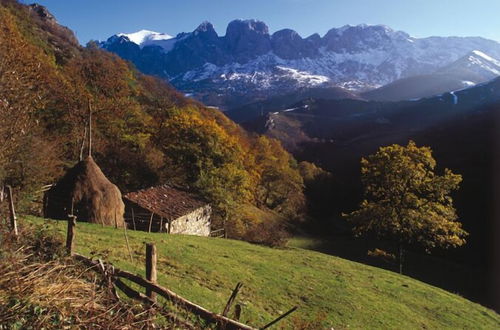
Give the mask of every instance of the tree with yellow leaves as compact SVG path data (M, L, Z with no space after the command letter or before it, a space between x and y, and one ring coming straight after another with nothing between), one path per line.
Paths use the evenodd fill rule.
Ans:
M365 196L358 210L344 216L354 224L354 231L357 236L371 231L381 237L392 239L398 243L399 251L399 269L402 274L404 247L409 244L418 244L424 247L428 252L435 247L447 248L460 246L464 244L467 233L463 230L456 213L450 193L459 188L462 177L446 168L442 176L435 173L436 162L432 156L432 150L428 147L417 147L414 142L410 141L407 146L393 145L380 148L378 152L361 160L361 173Z

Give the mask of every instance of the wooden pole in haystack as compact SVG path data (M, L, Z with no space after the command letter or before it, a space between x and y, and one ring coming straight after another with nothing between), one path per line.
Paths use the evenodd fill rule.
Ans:
M76 218L78 218L74 215L69 215L68 218L67 234L66 243L66 248L67 252L69 255L73 255L74 243L75 228L76 224Z
M136 225L135 220L134 209L132 206L131 209L132 217L133 229L136 230Z
M152 283L156 283L157 279L157 254L156 247L154 243L147 243L146 246L146 279ZM150 288L146 288L146 293L147 297L156 302L156 293L151 290Z
M17 237L18 236L17 219L15 211L14 202L12 191L12 187L9 185L6 186L7 192L7 196L9 200L8 203L9 205L11 232Z
M88 156L90 157L92 154L92 106L90 101L89 99L88 108L89 112L88 127Z
M87 137L87 124L86 122L84 129L84 131L81 144L79 157L79 161L81 161L83 160L83 156L85 144Z

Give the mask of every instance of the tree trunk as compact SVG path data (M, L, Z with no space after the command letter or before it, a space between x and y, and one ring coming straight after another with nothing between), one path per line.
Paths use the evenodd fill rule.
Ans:
M7 197L9 200L9 206L10 220L11 230L15 237L19 236L18 235L17 222L17 217L15 211L14 200L13 198L12 187L9 185L6 186L7 190Z
M226 227L228 216L227 212L226 211L223 219L224 238L227 239L227 231Z

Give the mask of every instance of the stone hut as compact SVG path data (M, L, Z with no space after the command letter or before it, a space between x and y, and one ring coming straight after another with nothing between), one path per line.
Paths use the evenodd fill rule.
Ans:
M183 234L203 236L210 236L210 226L211 208L209 204L199 197L184 190L165 185L144 189L136 192L129 193L124 196L125 208L125 220L129 229L140 230L151 232L162 232L174 234Z

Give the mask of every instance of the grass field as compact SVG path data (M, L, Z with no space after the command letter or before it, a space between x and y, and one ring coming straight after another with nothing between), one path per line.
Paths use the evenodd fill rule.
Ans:
M295 305L299 305L299 310L279 324L284 328L296 328L307 325L311 328L354 328L413 329L420 328L443 329L500 329L500 316L494 312L451 293L395 273L315 252L298 248L273 249L233 240L127 231L133 258L133 263L127 251L123 229L114 229L86 223L78 223L76 237L76 251L87 256L101 256L119 268L144 275L144 260L145 242L156 242L158 253L158 279L159 283L192 301L216 312L221 312L234 286L240 281L244 284L237 300L243 304L242 321L254 326L262 326ZM20 220L29 222L64 235L67 223L28 217Z

